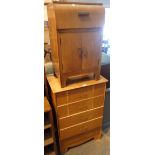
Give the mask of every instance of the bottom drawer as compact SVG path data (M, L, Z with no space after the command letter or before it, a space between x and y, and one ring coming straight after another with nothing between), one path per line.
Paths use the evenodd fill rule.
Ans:
M104 117L98 117L100 118L96 118L96 119L85 122L78 125L73 126L68 128L62 129L60 129L59 135L61 140L64 139L74 136L87 132L96 128L98 128L102 126L102 118Z
M101 127L96 129L95 129L83 134L77 135L73 137L63 140L60 141L60 149L61 153L62 153L66 152L69 148L74 147L78 145L80 145L92 139L97 139L101 138L102 134L102 129Z

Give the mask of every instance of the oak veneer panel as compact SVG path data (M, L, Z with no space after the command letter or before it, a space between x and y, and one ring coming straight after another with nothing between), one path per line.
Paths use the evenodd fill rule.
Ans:
M81 40L81 35L80 33L76 33L76 36L75 33L61 33L60 36L61 40L60 51L61 49L61 54L62 64L63 68L62 69L63 73L74 72L80 72L81 70L82 65L81 52L81 42L80 38ZM75 60L73 61L70 60ZM73 45L75 46L72 46Z
M68 4L54 4L56 18L57 20L57 24L56 22L57 29L61 29L78 28L88 28L103 27L105 20L105 15L104 17L105 11L103 5L85 5L79 4L81 5L75 4L74 5ZM84 12L89 14L82 16L82 15L80 16L79 14Z
M68 107L69 106L65 105L57 108L58 114L58 116L59 118L64 117L68 115Z
M65 92L57 93L56 96L56 101L58 106L61 105L67 104L67 91Z
M99 31L95 31L87 32L88 31L81 33L82 43L83 56L82 59L83 60L82 63L82 70L85 71L89 70L93 68L96 69L97 72L98 68L100 68L99 66L101 59L100 61L101 55L101 49L103 36L101 32Z
M85 87L76 89L69 91L68 92L68 101L69 103L72 102L78 101L84 99L86 99L92 97L93 93L93 91L92 86L88 86L90 87Z
M48 21L49 33L50 43L52 51L52 60L55 74L56 74L59 79L60 76L59 60L58 52L59 48L58 47L58 36L56 28L56 24L55 13L53 8L53 4L49 5L48 4L47 11Z
M102 106L104 106L104 95L96 97L94 97L93 102L93 106L94 108Z
M103 115L103 107L99 107L101 108L94 109L87 111L77 114L70 116L60 119L59 120L59 125L60 129L61 129L74 125L79 124L79 123L87 121L95 118L100 117Z
M102 118L97 118L99 119L92 120L88 122L82 123L79 125L74 126L69 128L64 129L60 129L60 135L59 135L61 140L64 139L71 137L75 135L76 135L80 134L85 133L96 128L101 127L102 123Z
M103 95L106 88L106 87L105 83L101 84L98 84L94 86L94 96Z
M72 104L70 104L68 105L69 109L69 113L70 115L73 114L84 111L88 110L93 108L93 100L92 99L88 99L86 100L82 100L78 102L76 102Z
M82 100L71 104L60 106L57 107L58 113L59 118L67 116L73 114L84 111L88 110L93 108L93 99L88 99L86 100Z

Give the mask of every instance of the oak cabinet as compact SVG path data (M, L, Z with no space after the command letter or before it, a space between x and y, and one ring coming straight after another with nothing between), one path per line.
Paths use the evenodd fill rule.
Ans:
M52 52L54 68L55 75L58 77L62 87L66 87L66 82L70 77L87 75L88 74L93 74L95 79L98 80L100 75L100 70L101 52L103 28L104 24L105 12L103 5L99 4L94 4L74 3L76 4L69 3L55 2L52 4L48 5L48 18L49 26L50 40L52 48Z

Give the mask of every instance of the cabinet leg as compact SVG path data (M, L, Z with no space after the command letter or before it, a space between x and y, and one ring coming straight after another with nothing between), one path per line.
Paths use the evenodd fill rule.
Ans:
M99 133L99 134L94 137L94 140L97 140L102 138L102 132Z
M62 78L61 82L61 86L62 88L66 87L66 78Z
M97 74L96 72L94 76L96 80L99 80L100 79L100 75L98 71Z
M54 70L54 75L57 79L58 78L55 72Z

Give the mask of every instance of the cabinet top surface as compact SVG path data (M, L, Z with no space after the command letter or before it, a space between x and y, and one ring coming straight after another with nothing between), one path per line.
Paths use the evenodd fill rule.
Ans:
M48 101L46 97L44 97L44 112L49 112L51 110L51 106L50 106Z
M58 79L59 78L57 78L52 75L48 75L47 77L48 83L49 81L50 88L51 88L53 93L57 93L70 90L79 88L93 85L97 84L104 83L108 82L108 80L102 76L101 75L99 80L97 80L89 78L84 78L79 80L75 80L75 81L69 83L66 87L62 88L61 87L60 83Z

